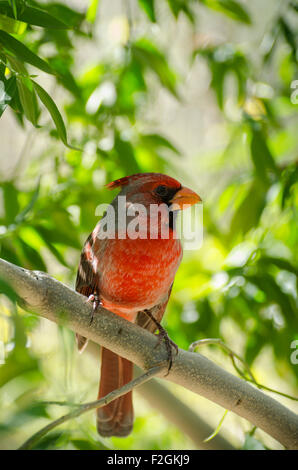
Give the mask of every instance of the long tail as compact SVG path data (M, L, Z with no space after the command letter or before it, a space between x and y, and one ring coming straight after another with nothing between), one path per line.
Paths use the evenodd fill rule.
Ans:
M107 437L110 436L119 436L123 437L128 435L131 431L133 426L133 415L132 392L130 392L115 400L109 404L97 410L97 429L100 435ZM132 380L133 372L133 363L117 355L108 349L102 348L101 363L101 374L98 398L102 398L110 392L122 386Z

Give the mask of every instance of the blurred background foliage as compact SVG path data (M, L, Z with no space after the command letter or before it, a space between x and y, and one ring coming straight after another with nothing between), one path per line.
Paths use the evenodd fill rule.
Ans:
M297 252L298 70L298 1L183 0L59 1L0 0L0 86L1 144L0 241L1 257L25 268L45 271L73 287L81 246L97 221L96 208L100 203L108 202L116 195L105 191L104 184L124 175L147 171L166 172L199 192L204 202L204 243L198 251L186 251L177 275L164 323L172 339L183 349L199 338L219 337L246 360L259 382L294 396L297 390L298 366L292 359L291 342L298 339L297 302ZM13 294L3 280L1 284L0 339L4 344L6 362L0 366L0 448L16 448L33 432L68 409L50 403L54 401L77 403L95 399L99 369L96 358L87 352L80 357L75 351L73 333L17 308ZM136 420L133 434L125 439L102 439L96 435L94 414L88 414L48 435L37 447L44 449L164 449L195 448L193 442L136 394ZM223 413L220 407L177 387L168 387L215 429ZM228 412L220 432L235 446L249 448L251 424ZM201 352L230 370L229 360L215 347L204 347ZM255 436L269 448L281 448L277 442L257 429ZM285 398L276 398L295 411L296 404Z

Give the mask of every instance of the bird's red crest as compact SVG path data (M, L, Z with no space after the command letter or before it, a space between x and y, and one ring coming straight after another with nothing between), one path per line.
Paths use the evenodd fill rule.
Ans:
M128 185L129 184L138 181L142 181L145 183L154 182L158 183L171 184L178 187L182 185L178 182L169 176L158 173L139 173L132 175L123 177L112 182L107 184L106 187L110 190Z
M106 185L107 189L111 190L113 189L127 185L129 183L130 177L126 176L109 183Z

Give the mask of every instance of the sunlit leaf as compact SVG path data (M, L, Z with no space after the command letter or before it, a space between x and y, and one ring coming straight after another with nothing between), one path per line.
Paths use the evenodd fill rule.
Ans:
M0 29L8 33L14 34L18 34L20 35L24 33L28 25L24 22L11 18L0 13ZM1 9L0 7L0 11L1 13Z
M53 74L54 73L49 64L42 59L34 53L26 46L21 42L13 37L4 31L0 31L0 43L5 50L7 50L23 62L26 62L49 74Z
M90 22L90 23L94 23L95 22L99 4L100 0L91 0L86 15L86 20Z
M21 76L17 76L17 86L21 103L25 114L27 118L35 127L37 126L38 118L39 111L35 93L32 83L31 79Z

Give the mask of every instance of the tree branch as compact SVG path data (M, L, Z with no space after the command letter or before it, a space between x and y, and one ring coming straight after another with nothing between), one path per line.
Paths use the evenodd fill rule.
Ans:
M56 322L62 324L133 362L145 370L149 369L164 362L167 357L166 349L162 343L156 347L156 336L134 324L133 324L106 310L101 308L90 325L92 306L86 302L86 298L44 273L29 271L0 259L0 276L12 286L19 298L19 302L23 308ZM202 355L189 352L179 349L179 354L175 356L172 368L166 379L182 386L214 402L246 419L276 439L288 449L298 449L298 416L283 405L254 387L245 381L227 372Z
M157 367L154 367L121 387L109 393L104 397L98 400L84 404L76 408L76 409L52 422L37 432L26 441L18 450L29 450L33 448L35 444L49 432L56 427L89 411L95 409L100 408L108 404L137 387L143 384L163 370L162 365ZM164 370L166 370L165 366Z

